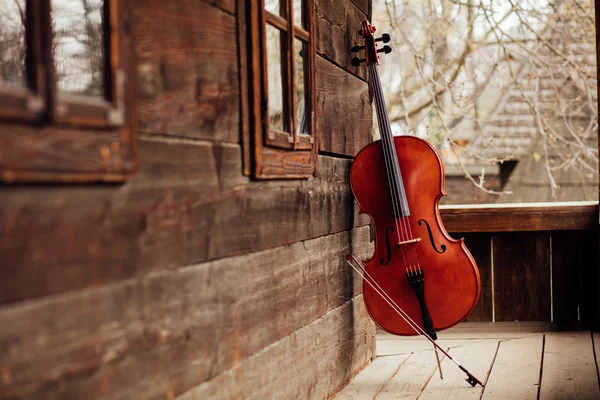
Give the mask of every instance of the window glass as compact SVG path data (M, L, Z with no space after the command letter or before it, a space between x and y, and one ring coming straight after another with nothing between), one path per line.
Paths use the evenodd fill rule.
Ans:
M293 2L294 18L294 24L300 27L305 28L304 19L304 13L303 0L294 0Z
M105 58L103 42L103 36L104 0L52 0L52 23L54 36L53 53L56 71L58 92L71 93L97 97L104 97L104 78Z
M285 9L284 2L280 0L265 0L265 9L273 14L285 17Z
M305 59L302 54L307 54L308 48L307 44L298 39L295 39L294 43L296 78L296 133L306 134L309 134L309 121L307 113L307 98L306 94L307 92L305 74Z
M25 86L25 56L26 52L25 37L25 0L0 0L0 86L4 85L9 86Z
M283 36L280 30L272 26L267 24L266 28L267 62L268 84L268 99L269 121L270 129L289 132L287 120L285 113L283 90L283 75L282 70L283 62L281 54L282 40Z

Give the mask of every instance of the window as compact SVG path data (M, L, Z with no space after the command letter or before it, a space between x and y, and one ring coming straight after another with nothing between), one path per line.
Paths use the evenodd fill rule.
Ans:
M248 101L241 101L248 104L249 129L243 133L245 149L245 171L257 178L299 178L312 176L316 170L317 146L315 116L315 88L314 71L315 55L314 30L314 4L312 0L260 0L258 7L255 2L247 1L248 19L247 34L239 37L246 41L248 53L248 66L241 65L242 74L247 69L249 74L242 77L242 86L248 80Z
M130 37L131 8L129 0L0 0L0 151L0 168L3 181L121 181L131 175L136 169L136 152L133 101L132 47Z

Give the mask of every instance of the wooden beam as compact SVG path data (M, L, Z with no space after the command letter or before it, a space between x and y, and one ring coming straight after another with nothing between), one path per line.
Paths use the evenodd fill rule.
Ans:
M351 229L353 225L367 225L367 216L358 217L347 181L351 161L319 156L321 177L303 181L253 182L241 175L241 150L238 144L214 144L205 141L151 137L140 138L140 158L144 161L134 181L124 186L25 186L0 188L0 253L4 262L3 278L0 282L0 303L33 298L126 279L138 274L262 250Z
M148 0L135 1L136 86L137 92L138 125L141 132L155 134L239 143L240 103L238 64L238 51L236 37L237 22L235 17L208 3L188 0L176 0L156 3ZM211 1L235 13L233 0L223 1Z
M319 150L329 153L350 156L354 156L366 145L372 141L372 133L373 117L372 108L370 104L368 84L321 57L317 55L316 62L317 110L319 116L317 120L319 136Z
M359 296L261 352L208 382L201 384L176 399L181 400L210 399L216 400L238 398L245 398L248 393L262 399L272 398L275 392L279 398L287 399L302 398L330 398L345 385L350 377L360 371L370 360L374 351L373 335L375 326L369 319L362 297ZM349 327L345 321L354 321Z
M364 40L358 33L361 27L361 23L366 19L366 15L353 3L349 0L316 0L316 19L317 51L320 55L359 77L366 81L367 79L367 71L365 63L358 67L352 66L351 62L352 56L350 49L356 45L364 46ZM361 57L364 58L364 51Z
M509 232L565 230L598 230L598 202L573 202L571 203L540 203L522 204L463 205L440 206L440 211L445 228L449 232Z

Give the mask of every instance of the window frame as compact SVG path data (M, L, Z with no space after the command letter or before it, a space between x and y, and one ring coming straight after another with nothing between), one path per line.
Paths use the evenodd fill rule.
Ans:
M136 127L134 104L135 96L132 35L132 0L104 0L104 26L103 45L105 50L104 65L105 95L103 99L79 95L63 94L58 92L55 66L51 50L53 41L50 1L26 0L26 40L27 48L26 69L27 85L31 88L0 89L0 180L7 182L122 182L133 176L138 169L137 156ZM12 94L14 107L4 107Z
M242 135L244 150L244 174L259 179L306 178L316 175L318 147L316 123L316 97L315 62L316 57L315 2L311 0L303 0L305 30L294 25L293 0L281 0L286 8L286 20L265 10L264 0L238 0L238 28L240 48L240 78L242 105L241 115ZM283 97L290 107L283 107L289 121L290 133L269 129L266 35L267 23L287 34L285 58L287 67L282 71L283 89ZM308 110L309 135L297 134L296 121L295 67L294 52L294 42L295 38L306 43L309 50L308 59L304 64L305 97Z

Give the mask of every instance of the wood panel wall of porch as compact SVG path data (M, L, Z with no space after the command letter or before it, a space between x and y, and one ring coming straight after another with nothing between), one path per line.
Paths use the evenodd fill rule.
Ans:
M358 216L348 185L350 157L371 140L372 116L364 70L349 67L350 48L358 42L356 31L369 12L370 0L317 0L319 43L316 72L321 152L318 161L318 178L256 182L243 175L240 104L243 100L239 77L238 4L235 0L135 0L136 83L140 170L132 181L121 185L5 185L0 187L0 399L202 399L269 398L273 392L282 398L324 398L335 392L374 357L375 328L363 307L360 282L343 263L343 254L351 252L365 258L370 252L368 220ZM361 123L349 123L351 114Z
M510 207L466 207L454 206L442 209L442 219L454 238L464 237L466 245L477 262L481 276L482 292L479 302L467 321L476 322L507 321L549 321L566 328L597 326L600 321L599 296L599 262L598 203L580 205L557 205Z

